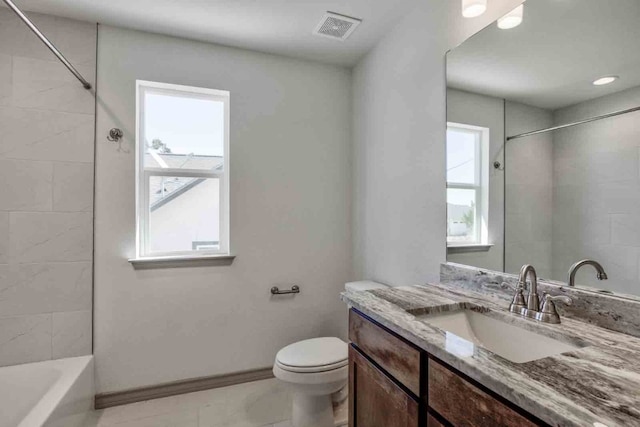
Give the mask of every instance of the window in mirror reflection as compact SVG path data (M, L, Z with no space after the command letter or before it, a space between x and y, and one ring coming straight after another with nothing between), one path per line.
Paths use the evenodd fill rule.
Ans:
M488 222L488 157L489 129L470 125L454 123L448 123L447 130L446 152L447 162L447 241L449 246L459 246L487 244L488 240L487 226Z

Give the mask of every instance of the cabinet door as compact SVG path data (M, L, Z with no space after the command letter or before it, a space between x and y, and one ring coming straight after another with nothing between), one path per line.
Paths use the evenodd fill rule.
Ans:
M441 422L436 419L433 415L429 414L427 416L427 427L446 427Z
M403 390L358 352L351 344L349 350L349 427L419 427L419 406L417 401Z

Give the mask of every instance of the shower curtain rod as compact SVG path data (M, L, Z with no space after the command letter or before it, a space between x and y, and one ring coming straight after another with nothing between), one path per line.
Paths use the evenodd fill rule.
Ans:
M66 67L82 84L85 89L91 89L91 84L86 80L51 42L47 38L35 25L13 2L12 0L3 0L7 5L31 30L51 51Z
M511 140L553 131L588 123L599 120L629 113L637 111L640 111L640 106L632 108L618 111L602 115L579 121L552 127L545 129L524 133L518 135L507 137L506 141L511 141Z

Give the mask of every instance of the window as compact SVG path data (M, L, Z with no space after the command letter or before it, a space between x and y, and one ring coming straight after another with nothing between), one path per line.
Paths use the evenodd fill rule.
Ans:
M223 254L229 254L229 93L224 91L142 81L137 81L137 252L137 258L164 256Z
M449 246L459 246L487 244L488 238L487 226L488 222L488 153L489 129L468 125L448 123L446 144L447 184L447 242Z

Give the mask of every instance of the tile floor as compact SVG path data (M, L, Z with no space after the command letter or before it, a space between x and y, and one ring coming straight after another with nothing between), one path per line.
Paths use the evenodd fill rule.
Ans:
M274 378L260 381L142 402L96 411L89 425L91 427L291 427L291 394L284 385ZM346 421L347 404L343 404L336 410L337 418Z

